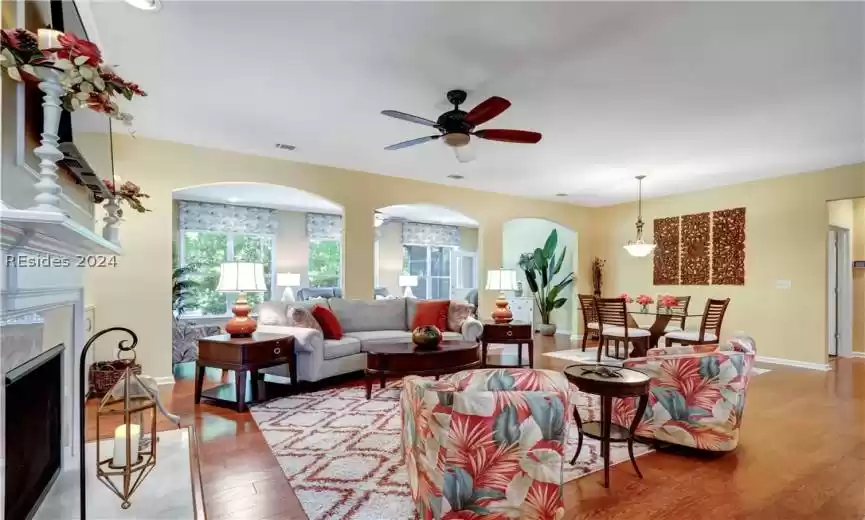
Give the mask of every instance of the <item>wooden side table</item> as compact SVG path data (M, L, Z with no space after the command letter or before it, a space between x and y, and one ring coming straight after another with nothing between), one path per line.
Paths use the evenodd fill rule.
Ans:
M487 352L489 343L504 344L516 344L518 348L518 361L516 367L521 367L525 366L522 359L522 345L527 343L529 351L529 356L528 367L533 368L533 331L530 323L518 321L513 321L509 323L497 323L491 320L485 320L483 323L484 329L481 337L482 349L482 367L501 368L515 367L511 365L496 365L487 363Z
M574 417L579 433L577 450L571 462L575 464L581 449L584 435L601 441L601 454L604 460L604 486L609 487L610 442L627 442L630 459L638 476L642 478L633 453L633 444L636 429L646 409L650 384L650 377L642 372L632 369L592 363L572 365L564 369L564 373L568 380L575 385L583 392L601 396L601 421L582 422L576 407L574 407ZM612 398L639 397L639 403L632 423L628 428L612 423ZM593 372L600 367L605 367L618 374L618 377L606 377Z
M196 364L195 403L199 404L202 396L217 401L235 403L237 412L245 412L248 401L258 401L258 391L259 369L288 363L291 383L295 388L297 384L297 367L293 336L255 332L251 337L233 338L227 334L206 337L198 339L198 357ZM206 367L213 367L235 371L234 393L230 391L231 384L202 391ZM247 372L250 371L251 389L251 396L246 396Z

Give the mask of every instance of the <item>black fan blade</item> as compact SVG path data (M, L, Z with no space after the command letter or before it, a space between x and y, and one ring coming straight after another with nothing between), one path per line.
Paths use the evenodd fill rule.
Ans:
M438 128L438 124L435 122L425 118L418 116L413 115L398 111L392 110L385 110L380 113L387 116L427 126Z
M512 105L509 100L496 96L492 96L478 105L467 114L465 118L466 122L476 126L489 121L503 112Z
M405 148L440 138L442 135L433 135L409 140L398 143L385 147L385 150L395 150Z
M489 140L514 143L535 144L541 140L542 134L536 132L520 130L498 129L489 129L476 131L472 134L478 137Z

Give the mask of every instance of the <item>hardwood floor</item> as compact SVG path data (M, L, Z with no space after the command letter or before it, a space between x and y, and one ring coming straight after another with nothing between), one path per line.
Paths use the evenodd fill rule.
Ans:
M565 484L566 519L776 519L791 520L802 519L863 520L865 512L865 359L838 359L830 373L766 365L773 370L754 379L749 390L739 448L730 454L715 455L675 452L655 452L638 459L644 479L638 479L629 464L611 467L611 488L602 488L602 472ZM167 407L182 417L183 424L195 423L199 431L201 469L206 510L209 520L291 520L307 518L251 416L208 404L193 405L193 367L181 364L176 371L177 384L163 392ZM535 367L560 369L568 364L542 356L543 352L570 347L563 336L556 341L538 336L535 345ZM220 383L221 371L209 371L206 386ZM268 398L287 389L278 385L267 385ZM160 427L173 427L166 421L160 421ZM91 423L87 435L96 435Z

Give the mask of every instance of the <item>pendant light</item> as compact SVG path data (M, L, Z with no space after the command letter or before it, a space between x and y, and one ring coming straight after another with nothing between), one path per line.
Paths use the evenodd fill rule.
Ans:
M641 213L642 207L642 180L647 176L643 175L635 176L639 183L638 214L638 218L636 222L636 227L637 233L635 241L630 241L623 246L630 255L636 257L645 257L651 254L655 248L655 244L644 242L642 236L644 222L643 222Z

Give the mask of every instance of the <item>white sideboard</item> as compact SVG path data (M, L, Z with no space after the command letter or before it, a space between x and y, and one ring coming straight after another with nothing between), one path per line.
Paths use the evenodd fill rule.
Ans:
M534 301L533 297L524 297L508 296L507 300L515 321L520 321L528 323L532 325L532 329L534 330Z

